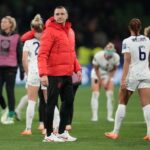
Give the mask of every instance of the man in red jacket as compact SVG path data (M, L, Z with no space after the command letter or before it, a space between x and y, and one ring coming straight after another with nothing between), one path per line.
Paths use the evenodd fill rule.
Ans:
M73 110L73 95L72 80L71 75L72 77L73 72L77 72L78 80L81 80L81 68L77 60L75 52L75 37L74 32L71 27L71 23L67 21L68 17L68 13L65 7L59 6L55 8L53 17L49 18L46 24L46 28L41 39L38 57L38 66L42 84L48 87L48 97L46 109L46 125L47 133L43 141L46 142L53 142L74 141L77 139L70 136L65 130L70 112ZM59 134L57 135L53 133L52 122L53 124L54 108L57 103L60 92L64 95L65 99L61 106L60 113L60 117Z

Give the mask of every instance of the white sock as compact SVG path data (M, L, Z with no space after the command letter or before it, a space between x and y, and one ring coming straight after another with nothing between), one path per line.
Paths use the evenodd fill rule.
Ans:
M55 106L54 113L53 126L54 129L58 129L60 121L60 116L58 108Z
M36 102L32 100L28 100L28 104L26 112L26 129L31 130L32 122L34 115L34 111Z
M107 103L107 118L112 118L113 114L113 102L112 104L113 98L113 91L106 91Z
M126 112L126 105L122 104L119 104L116 112L115 119L114 128L113 133L114 133L118 134L123 120L125 116Z
M20 100L18 105L16 109L14 110L19 113L19 111L20 113L23 108L24 108L28 101L28 95L24 95Z
M150 135L150 104L149 104L143 107L143 109L144 117L146 122L147 128L147 135Z
M98 104L99 92L97 91L93 92L92 93L91 104L92 114L92 118L93 118L97 119L98 117Z

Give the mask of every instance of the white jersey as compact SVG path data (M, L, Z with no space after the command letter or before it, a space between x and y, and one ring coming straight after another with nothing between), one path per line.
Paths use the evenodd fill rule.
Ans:
M29 60L28 65L28 70L33 70L38 72L37 59L39 44L39 40L35 38L34 38L30 40L28 40L26 41L23 47L23 51L29 52L28 53L28 57L29 55L28 60Z
M99 51L101 52L96 53L93 59L92 64L100 67L99 68L99 69L101 76L106 75L108 75L111 70L113 70L114 67L119 65L120 63L120 57L115 51L114 54L111 56L113 57L108 60L104 57L105 52L103 51Z
M27 81L27 85L38 86L40 86L40 79L38 69L37 59L39 44L39 40L35 38L32 38L34 39L28 40L26 41L23 48L24 53L25 51L28 52L28 70Z
M122 49L122 53L126 53L127 52L131 54L131 62L129 66L129 70L128 74L127 79L137 80L150 79L150 75L149 62L148 57L149 59L150 47L150 40L145 36L142 35L138 36L131 36L123 40Z

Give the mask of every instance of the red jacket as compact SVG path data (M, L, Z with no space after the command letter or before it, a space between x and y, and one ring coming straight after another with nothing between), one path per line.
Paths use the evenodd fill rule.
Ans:
M77 60L75 52L75 37L74 32L71 27L71 24L68 22L66 22L65 26L56 23L53 17L49 19L48 20L44 32L40 41L40 46L38 54L38 61L39 75L41 76L45 75L50 76L57 76L72 75L73 73L78 71L82 69L81 68Z

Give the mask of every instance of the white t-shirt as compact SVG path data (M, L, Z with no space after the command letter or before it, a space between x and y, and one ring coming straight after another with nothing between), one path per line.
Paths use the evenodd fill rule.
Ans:
M33 72L33 70L38 72L37 58L39 46L40 44L39 45L39 40L35 38L34 38L30 40L28 40L24 43L23 50L23 51L27 51L28 53L28 57L29 55L28 60L29 60L28 64L28 68L29 72L31 69Z
M138 36L131 36L123 40L122 49L122 53L126 53L127 52L131 54L131 62L129 66L129 70L127 78L129 79L136 80L150 79L150 74L149 63L148 56L149 58L150 48L150 40L145 36L142 35Z
M99 51L101 52L96 53L93 59L92 64L98 66L99 66L99 70L101 75L105 75L109 73L114 67L119 65L120 63L120 57L115 51L114 54L111 56L113 57L108 60L104 57L105 52L103 51Z

